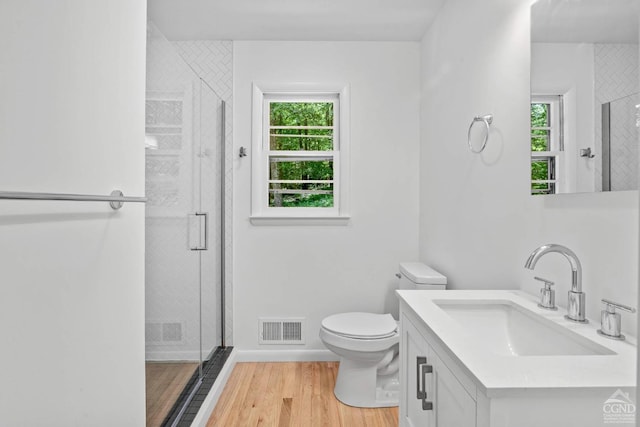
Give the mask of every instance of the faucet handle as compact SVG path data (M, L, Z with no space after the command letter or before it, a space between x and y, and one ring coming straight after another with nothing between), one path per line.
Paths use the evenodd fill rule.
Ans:
M605 299L600 300L606 305L604 310L601 311L601 328L597 332L601 335L611 339L624 340L625 336L621 334L621 318L620 314L616 312L616 309L626 311L631 313L635 313L637 309Z
M535 276L534 279L539 281L544 282L545 288L547 289L551 289L550 286L554 285L554 282L550 281L547 279L541 277Z
M636 313L636 309L625 305L608 300L603 298L602 303L606 304L606 308L607 312L611 313L615 313L615 310L618 309L632 313Z
M540 301L538 304L539 307L550 310L557 310L555 303L555 290L551 289L554 284L554 282L548 280L537 276L533 278L544 283L544 288L540 288Z

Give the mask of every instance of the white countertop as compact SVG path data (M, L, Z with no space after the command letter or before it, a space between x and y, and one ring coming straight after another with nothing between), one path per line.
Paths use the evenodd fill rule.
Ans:
M600 336L596 331L600 326L600 321L591 319L587 324L574 323L564 319L565 309L561 306L556 312L539 308L533 297L521 291L495 290L446 290L442 291L398 290L403 310L410 309L423 321L427 329L439 338L441 347L472 377L477 387L489 397L499 396L518 391L533 389L547 391L560 389L613 388L635 387L636 377L636 341L628 336L626 341L613 340ZM489 347L481 349L477 339L470 339L469 333L434 302L440 300L481 300L510 301L615 352L609 355L517 356L496 355Z

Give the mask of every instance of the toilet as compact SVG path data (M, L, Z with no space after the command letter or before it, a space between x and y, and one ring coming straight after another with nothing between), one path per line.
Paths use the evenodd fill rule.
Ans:
M320 338L326 347L341 358L334 392L336 398L346 405L357 407L385 407L398 406L399 394L398 372L399 364L399 337L398 322L389 314L380 314L357 312L330 315L321 322ZM400 276L398 287L402 289L437 290L446 289L447 278L425 264L416 262L408 262L399 264Z

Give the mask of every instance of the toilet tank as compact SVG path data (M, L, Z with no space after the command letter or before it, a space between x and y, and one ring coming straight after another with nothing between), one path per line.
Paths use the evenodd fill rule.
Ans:
M447 278L432 268L420 262L407 262L399 264L400 274L399 289L437 290L446 289Z

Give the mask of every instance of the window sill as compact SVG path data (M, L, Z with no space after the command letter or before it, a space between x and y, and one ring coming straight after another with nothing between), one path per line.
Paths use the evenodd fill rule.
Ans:
M318 225L325 226L346 226L350 221L351 216L299 216L295 217L289 216L251 216L250 221L252 225L261 226L288 226L309 225L314 226Z

